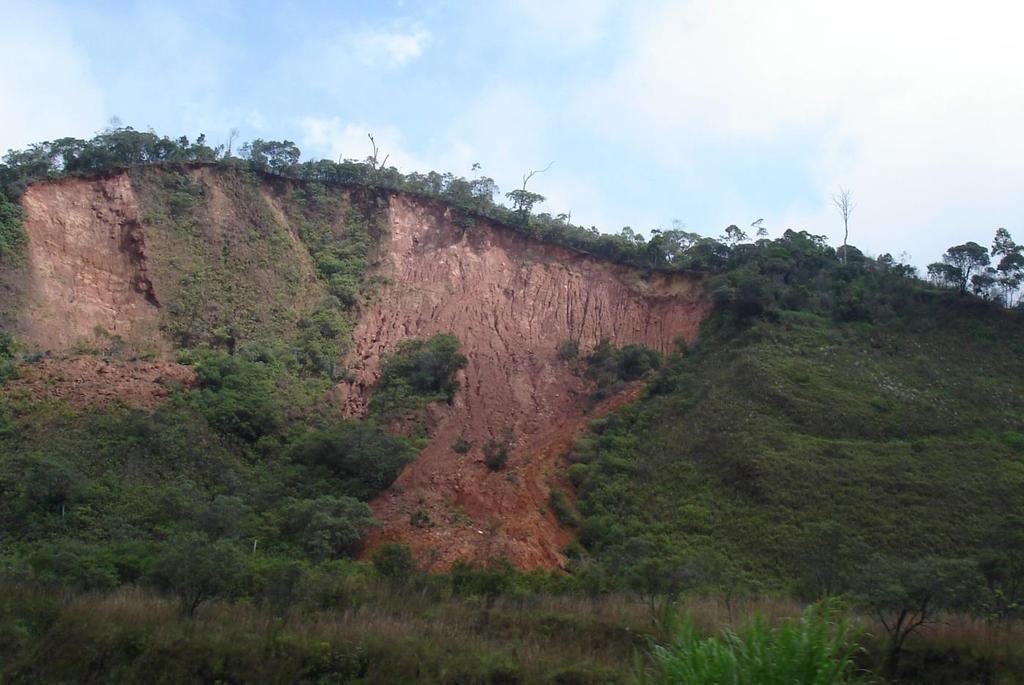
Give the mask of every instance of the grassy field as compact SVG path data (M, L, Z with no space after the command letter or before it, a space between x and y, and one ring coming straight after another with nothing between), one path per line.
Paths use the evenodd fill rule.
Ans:
M438 577L403 587L364 578L327 602L309 595L305 600L315 604L280 613L267 604L213 602L191 617L183 616L176 601L130 586L110 593L61 596L34 585L5 581L0 608L0 682L120 682L385 683L408 682L455 683L599 683L665 682L652 655L657 644L672 645L681 619L690 619L698 636L717 635L726 627L741 631L756 612L769 627L795 622L805 607L790 600L747 600L732 606L713 598L690 598L680 603L673 620L654 622L645 604L630 596L614 595L592 598L512 592L490 603L476 597L453 594ZM950 616L909 643L901 683L1024 683L1024 625L991 625L961 616ZM880 682L879 626L855 615L850 623L852 666L847 673L866 682Z

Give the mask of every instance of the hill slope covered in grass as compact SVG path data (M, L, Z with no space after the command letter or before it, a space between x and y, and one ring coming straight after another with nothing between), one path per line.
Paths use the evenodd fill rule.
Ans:
M979 559L1005 551L1004 523L1024 510L1024 323L1020 316L979 300L928 287L871 260L843 266L827 258L831 250L793 236L751 253L716 282L719 306L694 347L669 359L640 401L593 425L572 456L571 477L577 485L585 554L579 568L644 581L645 563L677 576L680 587L700 585L819 594L838 591L872 555L969 557Z

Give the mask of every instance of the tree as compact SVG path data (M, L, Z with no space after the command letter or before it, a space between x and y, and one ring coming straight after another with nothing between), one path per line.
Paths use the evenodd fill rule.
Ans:
M989 299L993 289L997 282L996 274L996 270L991 267L987 267L982 271L971 276L971 289L973 294L984 299Z
M254 167L259 170L267 170L280 174L284 174L297 164L301 155L299 148L292 141L265 141L261 139L256 139L242 146L241 151L243 158L247 158Z
M844 237L842 249L842 263L846 265L848 235L849 231L848 226L849 219L855 206L852 200L852 191L840 187L839 192L832 194L832 202L839 212L844 222Z
M379 153L380 151L375 141L374 137L371 133L367 133L367 136L371 143L372 150L372 154L366 161L374 171L380 171L386 168L386 164L389 158L389 154L384 156L383 160L378 160Z
M986 590L985 611L991 619L1002 622L1019 615L1024 611L1024 516L1011 515L1001 521L999 525L989 534L987 542L990 551L980 557L979 566L985 580Z
M191 533L170 540L158 555L149 575L149 580L159 587L178 596L183 614L192 616L201 604L213 598L233 595L238 588L238 580L244 565L244 555L236 545L224 540L211 541L206 535Z
M767 238L768 234L768 230L764 225L764 218L759 218L750 224L750 227L755 230L755 234L758 239L763 239Z
M942 257L942 262L930 264L928 268L928 273L933 279L957 288L961 294L966 294L968 285L972 283L972 277L983 272L984 268L990 264L990 258L987 249L973 241L960 245L950 247Z
M536 204L545 201L545 197L539 194L523 189L517 189L506 193L506 197L512 202L514 210L518 213L520 220L525 221Z
M978 595L981 585L981 580L976 563L967 560L932 557L909 560L902 558L879 557L860 572L853 596L858 604L875 615L886 630L889 642L886 657L886 668L889 675L896 676L899 662L906 639L922 627L935 622L939 611L965 609Z
M994 270L995 282L1002 291L1003 304L1008 307L1013 307L1015 303L1015 294L1024 280L1024 246L1015 243L1006 228L999 228L996 232L991 250L991 256L1001 258Z
M533 208L537 204L544 201L546 198L539 194L527 190L526 186L533 176L539 173L543 173L550 169L554 162L550 162L545 168L531 171L523 175L523 183L521 188L506 193L506 197L512 201L514 208L522 222L526 223Z
M725 229L724 233L720 238L721 241L726 243L730 247L734 247L739 243L748 239L748 234L735 225L730 225Z
M284 508L282 530L284 534L299 541L304 551L316 560L321 560L355 556L361 548L364 535L376 523L368 506L364 503L350 497L323 496L313 500L293 501Z
M225 158L229 158L232 156L233 148L234 143L237 138L239 134L239 129L234 127L230 131L226 145Z
M379 575L398 584L405 584L416 573L416 565L411 551L408 545L402 543L390 542L383 545L374 553L372 559L374 568Z

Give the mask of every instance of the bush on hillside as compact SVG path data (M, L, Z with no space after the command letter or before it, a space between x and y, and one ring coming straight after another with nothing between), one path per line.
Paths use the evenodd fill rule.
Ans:
M371 410L378 415L388 417L405 415L422 408L432 402L451 402L458 387L458 382L455 378L456 373L466 365L467 359L460 351L460 343L453 334L437 334L430 338L406 340L399 343L395 352L384 361L380 377L371 402Z
M372 423L359 421L344 421L330 428L310 430L298 437L290 449L291 460L311 468L311 478L328 481L333 492L368 501L393 481L402 467L414 457L415 452L406 441L391 435Z

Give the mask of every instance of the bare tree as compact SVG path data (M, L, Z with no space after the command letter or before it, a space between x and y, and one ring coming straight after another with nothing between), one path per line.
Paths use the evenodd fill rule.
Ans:
M372 134L368 133L367 135L371 143L373 153L371 158L373 169L382 169L385 167L386 163L389 158L389 154L385 156L383 160L378 165L378 157L379 149Z
M755 230L756 236L760 239L765 238L769 235L767 229L764 225L764 218L759 218L751 223L750 227Z
M528 181L535 175L539 173L543 173L549 170L553 165L555 161L551 161L545 168L531 171L523 176L523 181L522 190L525 191Z
M852 191L840 187L838 192L832 194L832 201L842 217L844 222L844 239L842 249L842 263L846 265L847 257L847 244L849 231L848 226L849 218L856 206L852 201Z
M228 141L227 141L225 157L230 158L232 155L232 150L234 142L237 138L239 134L239 128L232 128L229 132Z

